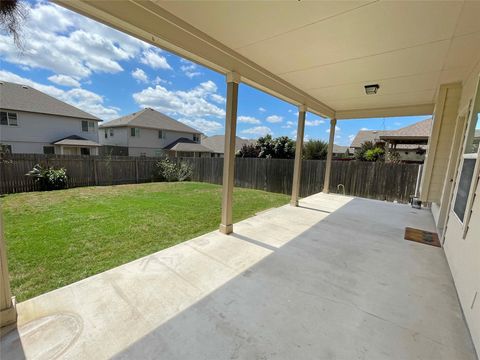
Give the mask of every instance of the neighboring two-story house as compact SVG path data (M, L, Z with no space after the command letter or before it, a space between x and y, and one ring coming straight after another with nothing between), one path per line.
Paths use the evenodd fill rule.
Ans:
M98 137L98 123L100 119L75 107L28 86L0 81L0 143L4 149L12 153L60 154L71 155L97 155L99 146Z
M104 123L100 127L100 142L104 147L103 151L107 153L110 151L112 155L147 156L151 157L167 155L179 157L186 156L211 156L211 150L200 144L201 140L201 132L169 117L151 108L147 108L126 116Z

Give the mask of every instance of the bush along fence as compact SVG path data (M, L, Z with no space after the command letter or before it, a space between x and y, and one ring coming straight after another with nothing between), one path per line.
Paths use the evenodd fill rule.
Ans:
M32 178L25 176L37 163L44 167L65 168L68 176L67 185L71 187L138 183L155 181L158 158L110 156L75 156L20 154L4 157L0 164L0 194L41 190ZM344 161L333 161L329 192L368 198L406 203L414 193L419 165L415 164L398 164L378 162ZM286 159L235 158L235 186L287 194L291 193L293 173L293 159ZM191 180L218 184L222 184L223 158L184 158L171 160L173 162L183 161L192 167ZM301 196L303 197L323 191L325 160L304 160L302 164L301 187Z

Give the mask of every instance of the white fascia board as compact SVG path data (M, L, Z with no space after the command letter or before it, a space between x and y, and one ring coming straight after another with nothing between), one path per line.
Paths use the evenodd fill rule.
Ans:
M353 119L370 118L393 117L409 116L432 115L434 110L435 104L426 104L406 106L380 108L358 109L336 111L335 114L336 119Z

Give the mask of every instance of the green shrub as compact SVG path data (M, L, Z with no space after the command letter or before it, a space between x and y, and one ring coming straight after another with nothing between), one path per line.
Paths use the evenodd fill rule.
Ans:
M324 141L320 140L310 140L304 144L304 159L309 160L322 160L326 159L328 150L328 143Z
M33 178L34 182L38 184L41 191L46 191L63 189L67 188L67 179L68 181L67 173L65 168L56 169L52 168L45 168L38 164L36 164L31 171L30 171L25 175Z
M384 155L384 150L378 147L375 147L375 148L367 150L364 155L364 159L367 161L378 161L383 159Z
M158 181L174 182L175 181L187 181L191 179L192 173L192 167L185 162L176 163L166 158L159 160L155 165L154 172L154 178Z

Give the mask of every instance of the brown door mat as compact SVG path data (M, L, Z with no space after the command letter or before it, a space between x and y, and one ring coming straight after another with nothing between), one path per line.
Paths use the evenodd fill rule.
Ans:
M442 247L441 246L437 233L422 230L408 227L405 227L405 234L404 239L438 247Z

